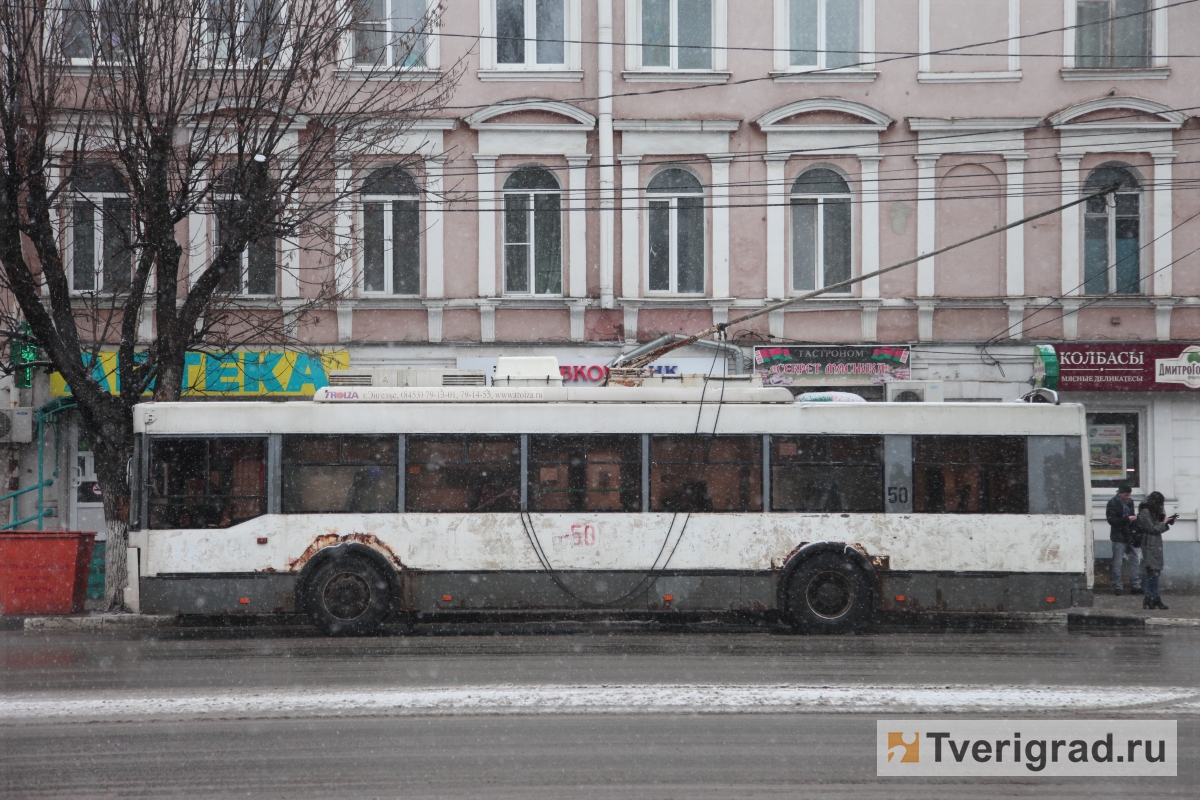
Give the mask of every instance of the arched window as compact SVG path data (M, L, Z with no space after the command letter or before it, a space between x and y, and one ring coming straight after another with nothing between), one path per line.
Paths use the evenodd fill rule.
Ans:
M553 174L541 167L524 167L510 174L504 185L505 220L504 241L505 293L512 294L556 295L562 293L562 234L561 189Z
M420 213L419 190L411 174L401 168L381 168L366 176L361 189L363 204L363 251L362 270L364 291L403 295L419 295L421 286Z
M1137 294L1141 292L1140 245L1140 184L1130 170L1120 166L1106 165L1093 170L1085 184L1085 194L1092 194L1114 184L1119 187L1115 193L1092 199L1086 203L1084 230L1084 293L1093 295L1114 294Z
M695 176L683 169L673 168L661 171L652 178L647 188L650 198L648 202L648 291L684 294L703 294L705 287L705 236L703 187Z
M849 186L839 174L829 169L817 168L806 171L797 178L791 189L792 241L792 290L797 291L813 290L848 280L851 276L852 233L851 228L851 199Z
M69 204L70 224L70 241L67 249L71 271L71 286L74 291L120 293L128 290L132 274L131 206L124 179L112 166L79 166L71 174L72 199Z
M240 252L240 269L225 272L218 289L225 294L270 296L277 295L278 238L270 229L270 221L262 225L246 215L247 195L260 198L272 188L272 180L266 162L251 161L240 173L237 166L226 169L214 185L214 252L221 247L223 242L230 239L247 239ZM239 235L234 232L237 225L246 227Z

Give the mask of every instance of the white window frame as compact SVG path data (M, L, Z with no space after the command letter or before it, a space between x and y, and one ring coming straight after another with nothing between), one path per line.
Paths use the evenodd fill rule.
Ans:
M566 277L564 273L565 262L566 226L564 202L568 193L562 188L561 181L558 190L542 189L505 189L502 183L500 190L499 212L501 229L501 267L502 295L508 297L563 297ZM534 195L555 195L559 195L559 291L552 293L536 293L536 277L537 228L535 222L535 204ZM527 198L526 219L526 242L516 242L511 244L527 246L526 269L529 290L524 292L510 291L508 287L508 273L507 208L507 198L510 194ZM541 164L525 164L512 169L508 177L524 168L535 168L544 170L554 175L554 170Z
M273 272L275 285L274 291L268 294L250 293L249 288L249 265L250 253L253 243L247 245L239 255L240 268L239 291L232 296L247 298L277 298L282 296L280 285L282 267L281 248L283 241L277 236L274 240L274 268ZM221 247L220 224L219 217L215 214L211 217L212 239L214 245L213 254ZM214 205L235 200L237 196L228 194L221 194L213 198ZM219 286L217 291L223 291Z
M279 68L285 66L288 59L292 33L290 24L281 30L277 52L270 57L276 60L274 68ZM211 54L216 46L210 23L205 23L203 36ZM279 24L290 23L289 12L289 0L281 0L279 7L280 15L283 21ZM238 22L239 36L244 34L247 22L244 12L240 17ZM228 2L235 2L244 10L248 0L224 0ZM223 59L217 59L215 63L219 63ZM243 62L249 65L254 62ZM210 0L210 4L216 0Z
M1147 245L1154 241L1152 232L1147 237L1149 217L1146 201L1150 195L1146 188L1146 180L1140 170L1124 162L1113 161L1097 165L1088 170L1083 179L1083 187L1094 172L1105 167L1116 167L1128 171L1139 182L1135 192L1121 191L1105 196L1107 238L1106 293L1115 299L1145 297L1150 294L1149 266L1148 261L1149 249ZM1138 251L1139 283L1137 292L1123 294L1114 294L1117 288L1116 261L1116 195L1136 194L1138 198ZM1080 242L1080 295L1096 297L1086 294L1087 258L1086 243L1086 221L1089 215L1086 203L1081 207Z
M104 266L105 247L104 240L104 223L103 204L106 199L130 200L128 193L108 192L73 192L67 196L65 205L64 246L70 290L72 294L77 295L112 293L104 284L105 273ZM75 262L75 212L78 207L84 207L90 210L92 215L93 245L93 261L92 266L94 289L75 289L75 273L79 266ZM131 253L130 281L135 267Z
M90 66L94 63L121 63L117 61L106 61L99 51L96 41L92 40L89 44L93 55L86 57L65 57L70 66L82 67ZM107 0L71 0L72 6L86 4L89 8L90 19L88 21L89 26L88 35L91 40L92 26L95 22L95 17L102 11L101 7ZM65 32L66 17L68 13L75 11L75 7L68 7L67 0L60 0L60 14L58 23Z
M849 231L850 277L855 277L857 264L855 242L855 233L858 221L853 189L845 194L813 194L795 193L794 188L795 182L806 173L818 169L833 171L850 185L850 178L840 170L829 164L807 164L795 174L788 185L787 231L788 289L790 295L797 295L825 287L824 212L825 201L833 199L848 200L850 205ZM814 287L801 288L795 287L794 241L793 237L794 223L792 217L795 212L793 202L797 199L817 200L815 241L816 255L814 269ZM835 297L853 295L853 289L849 287L829 294Z
M526 60L524 64L497 64L497 47L496 0L480 0L480 65L479 76L481 80L521 80L582 81L582 0L564 0L565 25L564 60L562 64L540 64L536 62L536 38L530 39L530 26L526 25ZM526 0L526 14L531 14L532 0Z
M707 297L710 279L708 274L713 250L709 245L710 230L709 211L709 193L704 190L704 181L692 171L679 165L666 165L648 179L642 191L645 204L644 217L644 244L643 271L647 296L692 298ZM680 198L700 198L702 202L704 256L702 265L703 285L700 291L684 293L679 291L678 202ZM669 222L668 239L670 247L669 256L669 290L651 289L650 276L651 241L653 234L651 227L651 202L669 202ZM649 184L657 175L672 169L678 169L690 173L700 182L701 192L648 192Z
M712 66L706 69L682 69L672 66L642 66L642 0L626 0L625 10L626 24L626 70L631 73L644 72L649 73L703 76L726 71L727 65L728 0L712 0ZM677 0L671 0L671 64L677 63Z
M1162 79L1169 77L1168 61L1169 45L1169 30L1168 11L1171 0L1152 0L1151 23L1153 27L1151 34L1151 67L1147 69L1112 69L1076 68L1076 46L1077 0L1063 0L1063 62L1061 74L1064 80Z
M436 71L440 68L440 15L435 13L439 7L439 0L424 0L426 7L426 14L430 24L426 31L425 63L420 65L368 64L358 64L355 59L355 30L349 30L342 45L343 51L340 59L343 66L339 73L390 71L416 73ZM397 35L391 29L391 4L394 0L384 0L387 5L386 23L388 27L389 45L389 62L391 58L391 37Z
M398 201L418 201L418 215L421 215L420 195L367 194L361 194L359 200L358 217L359 230L362 231L363 251L365 251L366 232L365 227L365 216L366 206L372 204L382 204L384 213L383 231L384 290L370 290L366 288L364 252L360 252L358 288L361 293L368 297L420 297L422 292L399 294L395 292L394 281L395 274L394 253L394 211L392 204ZM418 277L421 277L424 256L423 225L418 231Z
M792 0L774 0L774 65L776 73L801 76L807 73L815 73L814 78L818 75L828 75L834 78L866 72L871 73L875 68L875 0L860 0L859 39L860 54L857 65L829 70L824 67L824 42L826 33L823 24L818 31L818 65L791 65L790 21ZM820 0L819 19L824 19L826 0Z
M919 34L918 81L924 83L943 83L960 82L973 83L996 82L1015 82L1022 79L1020 60L1021 10L1021 0L1007 0L1007 70L997 71L984 71L958 70L946 72L933 72L932 65L931 11L930 0L919 0Z

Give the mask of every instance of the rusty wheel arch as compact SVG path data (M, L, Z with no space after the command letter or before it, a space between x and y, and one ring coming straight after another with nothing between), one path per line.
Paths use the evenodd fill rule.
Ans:
M297 612L308 613L306 601L309 580L318 568L332 559L339 559L346 556L353 555L364 557L377 566L388 579L391 598L392 611L399 609L402 601L402 583L400 571L404 565L393 555L391 560L378 550L352 536L334 537L335 541L330 541L320 544L325 537L319 537L297 562L303 563L296 582L295 595Z
M804 563L821 554L833 554L847 558L862 570L873 588L872 607L878 611L881 606L881 589L882 583L874 562L881 557L872 558L861 544L830 541L803 542L789 554L781 570L781 577L777 585L777 608L783 614L787 611L788 595L787 587L792 575Z

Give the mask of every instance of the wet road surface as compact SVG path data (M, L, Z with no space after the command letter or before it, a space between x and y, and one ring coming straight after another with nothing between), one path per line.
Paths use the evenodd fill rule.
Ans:
M251 719L235 713L95 720L0 719L0 787L5 797L485 797L744 798L771 797L1192 797L1200 775L1200 715L1179 714L1179 778L1102 780L1030 778L1016 782L892 780L875 778L875 721L888 713L826 713L813 709L794 713L705 713L437 714L340 717L299 711ZM904 633L824 638L719 626L643 633L634 626L593 625L562 635L513 626L471 626L357 640L327 639L289 630L38 631L0 633L4 700L95 698L238 696L260 692L297 694L341 691L424 692L440 687L655 686L836 686L1068 687L1097 694L1140 687L1199 687L1200 629L1079 634L1064 631ZM1054 719L1091 715L1078 712L1041 712Z

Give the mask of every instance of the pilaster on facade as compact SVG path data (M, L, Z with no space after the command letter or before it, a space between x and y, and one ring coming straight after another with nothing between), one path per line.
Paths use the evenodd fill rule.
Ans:
M785 314L784 310L776 310L768 313L768 329L769 337L773 340L783 340L785 337Z
M862 236L860 274L865 275L880 270L880 221L879 166L883 156L879 154L860 154L858 156L861 174L861 200L860 209ZM878 276L862 280L861 293L862 298L878 298L880 294L880 282Z
M569 239L568 254L569 296L574 297L585 297L587 293L586 194L587 166L592 156L567 156L569 191Z
M1024 298L1014 299L1006 300L1006 304L1008 309L1007 317L1008 327L1005 333L1001 338L1006 338L1014 340L1023 338L1023 325L1028 301Z
M589 303L585 300L569 300L568 304L570 319L570 338L572 342L580 342L585 341L586 335L585 314Z
M444 310L446 305L445 301L426 301L424 304L427 316L427 338L430 343L441 343L443 336L443 318Z
M478 198L478 297L496 297L496 167L499 155L477 154L473 155L477 164Z
M623 337L626 342L636 342L638 337L638 313L639 309L637 305L627 303L623 305Z
M712 172L711 200L713 225L712 239L713 243L712 272L712 298L729 298L730 278L730 188L729 182L730 164L734 156L728 153L708 154Z
M1079 294L1082 290L1080 248L1080 224L1081 214L1074 208L1066 210L1059 215L1061 227L1061 293L1065 296ZM1080 195L1080 171L1081 155L1060 152L1058 156L1061 166L1061 203L1064 205L1078 201ZM1064 331L1066 321L1064 316Z
M1025 162L1029 157L1027 152L1003 153L1006 169L1006 224L1012 224L1025 217L1024 190L1024 180ZM1006 231L1006 294L1010 297L1019 297L1025 295L1024 225L1018 225Z
M786 293L786 211L787 203L786 164L790 157L790 153L769 153L764 157L767 171L767 209L766 276L767 298L773 300L783 299Z
M934 315L938 304L938 300L916 300L915 303L917 307L918 317L918 340L924 342L934 341Z
M880 308L882 304L882 300L862 300L861 305L861 333L863 342L869 343L878 342L878 317Z
M336 205L334 211L333 238L334 263L334 281L338 297L346 298L351 297L354 292L356 271L354 262L357 249L353 245L353 203L351 194L352 166L349 158L340 158L335 161L335 188Z
M936 154L915 156L917 167L917 248L918 256L933 252L936 248L936 204L935 199L936 165L940 156ZM917 295L923 297L932 297L935 293L935 257L927 257L917 263Z
M622 256L621 262L622 278L621 296L628 298L640 297L641 275L640 246L640 213L639 208L640 186L640 155L624 155L619 158L622 166Z
M188 214L188 267L189 287L194 286L208 265L209 255L208 216L197 206ZM202 175L196 178L194 191L199 195L205 192L207 183Z
M1154 272L1152 293L1157 296L1164 297L1172 295L1173 244L1172 240L1173 218L1173 207L1172 166L1178 152L1152 152L1154 168L1153 182L1153 212L1154 216L1153 231L1155 238L1153 244L1153 260Z
M445 231L444 208L445 204L443 178L444 165L448 157L444 154L429 157L425 162L426 176L426 269L425 296L432 299L442 298L444 294L444 271Z
M1160 341L1169 341L1171 337L1171 326L1173 309L1178 302L1178 298L1168 297L1154 297L1152 301L1155 312L1155 318L1156 338Z
M342 300L336 303L336 312L338 339L338 344L345 344L353 341L353 328L354 306L353 301L347 300Z
M480 340L484 343L494 343L496 338L495 314L498 303L484 301L479 304L480 332Z
M1083 300L1065 298L1060 301L1062 310L1061 314L1062 324L1062 336L1065 341L1078 341L1078 312L1083 304Z
M138 342L144 344L148 344L154 340L154 312L153 305L148 303L143 303L139 310L137 334Z

